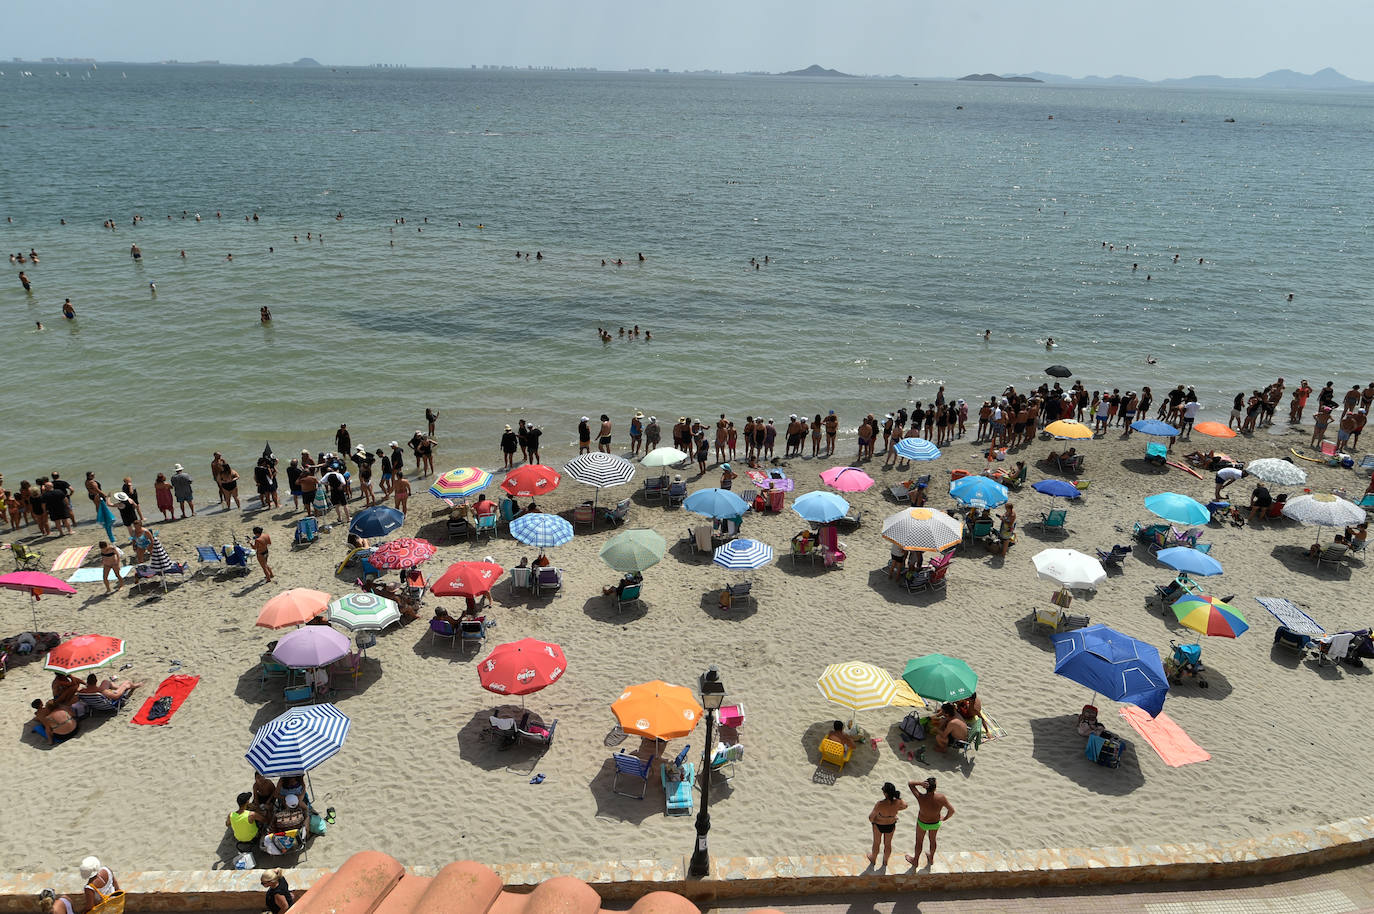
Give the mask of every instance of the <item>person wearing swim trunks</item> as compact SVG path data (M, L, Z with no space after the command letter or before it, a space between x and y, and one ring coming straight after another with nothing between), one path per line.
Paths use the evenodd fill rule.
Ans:
M906 861L914 867L917 866L925 839L929 835L930 845L927 857L927 867L932 865L937 843L937 832L941 825L955 814L955 809L946 796L936 791L936 778L930 777L923 782L909 781L908 786L915 797L918 805L917 832L914 856L906 854Z
M882 868L886 868L892 853L892 841L900 811L909 807L902 798L900 792L891 782L882 784L883 799L877 802L870 813L869 818L873 831L873 840L872 849L867 855L870 864L876 864L876 858L881 842L884 852Z
M271 542L270 535L266 534L261 526L256 526L252 528L253 534L252 547L255 551L260 566L268 583L274 579L274 574L268 563L268 559Z
M612 424L608 414L601 414L601 423L598 436L598 451L605 453L610 453L610 446L612 438Z

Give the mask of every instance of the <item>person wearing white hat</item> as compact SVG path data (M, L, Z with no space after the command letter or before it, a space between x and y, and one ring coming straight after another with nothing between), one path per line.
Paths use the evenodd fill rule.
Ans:
M661 439L661 429L655 416L648 416L648 421L644 428L644 447L645 453L657 448Z
M404 453L397 440L392 440L388 445L391 449L391 461L393 474L395 479L399 480L404 478Z
M115 892L121 890L117 879L109 868L102 865L96 856L88 856L80 862L79 871L85 884L84 891L87 912L108 898Z
M590 453L590 448L591 433L590 426L590 417L583 415L579 421L578 428L578 454Z
M176 463L173 468L174 472L169 481L172 485L174 497L179 505L181 518L187 517L187 508L190 507L190 516L195 516L195 509L193 497L192 479L186 472L182 464Z

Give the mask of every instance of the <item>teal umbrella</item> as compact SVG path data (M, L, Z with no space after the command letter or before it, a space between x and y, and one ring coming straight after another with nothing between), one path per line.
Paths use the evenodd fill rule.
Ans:
M920 697L942 702L959 701L976 693L978 677L965 661L936 653L909 660L902 677Z
M652 530L646 529L631 529L618 534L602 547L599 554L605 563L616 571L641 574L648 568L662 560L666 550L666 542L663 536Z
M1187 496L1178 493L1166 492L1149 496L1144 499L1144 506L1152 513L1172 523L1191 526L1198 526L1209 522L1211 514L1207 507Z

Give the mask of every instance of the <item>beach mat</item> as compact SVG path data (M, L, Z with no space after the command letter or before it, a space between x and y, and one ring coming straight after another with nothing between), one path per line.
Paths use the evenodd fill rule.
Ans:
M1126 705L1120 708L1119 713L1154 750L1165 763L1173 767L1180 767L1187 764L1209 760L1211 756L1189 738L1185 731L1162 712L1153 720L1147 712L1133 705Z
M990 714L985 708L981 714L985 729L984 743L1007 737L1007 731Z
M1296 633L1316 636L1325 635L1325 630L1292 601L1285 598L1255 597L1258 602L1283 625Z
M136 724L156 726L166 724L172 717L199 681L200 677L182 674L175 674L164 679L155 693L146 700L132 722ZM168 714L155 720L149 720L148 716L157 700L165 696L172 698Z
M95 583L103 581L103 567L89 567L87 568L79 568L66 580L70 583ZM118 573L121 579L127 577L133 570L133 566L121 566Z
M53 563L50 571L57 572L78 569L82 564L93 547L89 546L82 547L72 547L64 550Z

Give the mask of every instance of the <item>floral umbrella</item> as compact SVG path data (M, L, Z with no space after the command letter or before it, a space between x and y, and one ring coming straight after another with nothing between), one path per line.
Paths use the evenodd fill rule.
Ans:
M369 558L369 562L377 568L392 569L403 569L415 567L433 557L437 550L429 541L421 538L402 537L385 543L375 549Z

